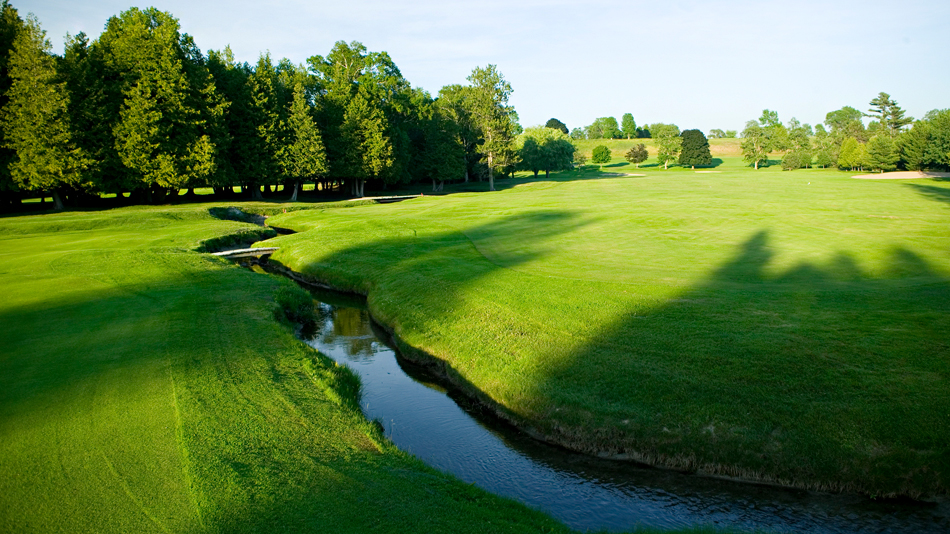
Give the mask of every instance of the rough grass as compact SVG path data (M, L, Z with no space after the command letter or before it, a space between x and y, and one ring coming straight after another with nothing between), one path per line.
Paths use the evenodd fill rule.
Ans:
M4 330L0 372L0 532L554 532L566 530L550 518L460 482L395 449L359 411L357 378L296 340L287 327L275 321L275 293L282 281L244 270L222 260L194 252L202 243L256 227L210 217L207 206L129 208L98 212L0 218L0 322Z
M722 158L715 175L640 165L646 177L624 177L635 170L615 154L614 162L599 169L553 174L550 180L512 179L497 181L503 192L416 199L392 205L279 215L273 223L303 232L271 240L282 248L273 258L296 270L343 288L367 293L373 315L391 327L406 345L445 361L458 382L537 434L573 448L703 472L812 488L914 496L946 494L950 483L950 250L950 184L941 181L879 182L853 180L838 171L749 169L737 158Z

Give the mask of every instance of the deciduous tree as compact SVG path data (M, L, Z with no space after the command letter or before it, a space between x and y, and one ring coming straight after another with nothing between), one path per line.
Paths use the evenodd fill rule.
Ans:
M742 133L742 138L741 147L743 154L743 159L747 162L753 165L756 170L761 162L767 162L769 150L768 145L768 132L756 121L748 121L745 128Z
M622 117L621 127L623 135L626 136L627 139L636 138L637 134L637 126L633 116L631 113L625 113Z
M613 117L601 117L596 119L587 129L587 139L607 139L622 138L622 133L615 118Z
M479 149L487 166L489 181L489 190L494 192L494 168L506 165L513 152L513 138L509 113L508 99L512 91L511 85L506 81L495 65L489 65L484 68L477 67L467 79L472 85L472 102L471 113L482 139Z
M656 141L658 152L658 161L667 169L670 162L675 162L680 152L683 140L680 136L680 130L676 125L659 123L650 126L652 136Z
M611 159L611 151L607 146L603 145L599 145L593 149L591 161L592 163L599 164L609 163Z
M625 154L625 159L629 162L634 164L637 169L640 164L648 159L648 151L643 143L638 143L629 149Z

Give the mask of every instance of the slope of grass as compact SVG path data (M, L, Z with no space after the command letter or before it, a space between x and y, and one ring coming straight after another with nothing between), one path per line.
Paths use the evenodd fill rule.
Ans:
M272 223L303 232L272 240L282 248L273 258L296 270L343 288L367 293L374 316L394 329L405 345L444 360L457 383L540 435L573 448L699 471L806 487L916 496L946 493L950 480L950 296L948 182L876 182L853 180L838 171L749 170L738 158L724 157L715 174L649 167L637 171L617 158L600 169L553 174L550 180L512 179L498 181L503 192L416 199L393 205L280 215Z
M253 273L194 250L202 242L256 227L210 217L207 204L182 207L127 208L101 212L67 213L0 219L0 322L4 331L0 374L0 532L519 532L564 531L562 526L543 515L460 482L395 449L359 411L357 378L296 340L288 327L275 321L274 292L285 280Z

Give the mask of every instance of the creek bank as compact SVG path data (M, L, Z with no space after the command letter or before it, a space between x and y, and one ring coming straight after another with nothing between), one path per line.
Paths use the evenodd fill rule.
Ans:
M370 317L386 334L389 342L397 349L399 357L422 369L447 385L494 418L541 442L570 451L608 460L624 462L706 478L763 486L830 493L858 494L880 501L911 501L919 503L946 503L945 495L873 494L855 483L827 482L781 478L758 472L753 473L736 466L700 463L693 455L668 456L628 450L604 449L583 445L584 441L573 437L589 432L584 429L554 427L553 432L540 429L536 423L516 415L479 389L445 361L423 350L405 343L395 332L393 327L377 320L370 309ZM267 271L285 276L303 285L366 298L368 293L355 289L341 289L320 279L295 271L273 259L266 259L258 263Z

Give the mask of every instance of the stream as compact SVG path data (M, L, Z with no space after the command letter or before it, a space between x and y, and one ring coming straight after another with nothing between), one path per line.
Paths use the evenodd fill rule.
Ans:
M493 493L511 498L547 513L576 530L628 531L640 526L664 529L709 525L743 531L831 533L950 533L950 502L935 504L910 501L874 501L860 496L828 494L707 478L577 454L533 440L452 391L424 370L400 358L385 341L389 336L372 321L362 298L311 288L320 314L315 330L303 336L308 344L357 373L363 384L361 405L366 417L380 421L386 434L399 448L415 455L432 466Z

